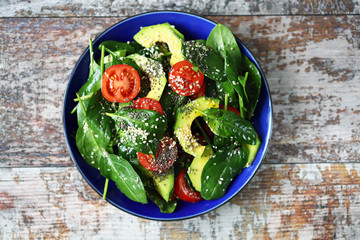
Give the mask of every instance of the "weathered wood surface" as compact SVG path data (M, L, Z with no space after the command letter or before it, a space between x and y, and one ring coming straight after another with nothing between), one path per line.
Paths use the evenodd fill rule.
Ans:
M285 0L279 1L265 0L256 0L252 1L242 0L226 0L222 1L214 0L206 0L196 1L188 0L178 1L156 0L137 0L133 1L117 0L107 0L103 1L93 0L85 1L81 0L65 1L54 0L46 1L37 0L33 1L9 0L3 0L0 5L0 17L50 17L54 16L58 17L101 16L129 16L149 11L164 10L170 10L183 11L203 15L277 15L332 14L360 14L360 0L339 0L335 1L329 0L317 0L295 1Z
M127 239L299 239L360 239L360 57L360 15L321 16L213 16L208 18L226 24L251 50L258 59L264 70L270 86L273 101L274 121L272 140L268 153L258 172L246 188L231 201L213 212L188 220L173 222L157 222L141 219L122 212L101 199L80 176L71 160L66 147L62 126L62 103L69 76L78 58L87 46L89 37L93 37L124 17L61 18L65 16L83 15L98 16L100 7L94 7L94 13L88 13L86 4L74 2L70 5L34 10L42 4L35 2L24 7L16 1L8 1L0 6L1 16L21 16L21 18L0 18L0 214L0 239L108 239L121 237ZM104 16L130 14L119 9L116 14L102 8ZM358 13L358 2L352 1L354 8L349 12ZM264 9L260 8L259 13L269 14ZM259 4L272 6L270 1ZM49 1L48 5L55 5L60 3ZM43 16L40 18L27 18L27 16ZM344 1L346 6L350 6L351 1ZM341 14L343 10L337 10L335 14ZM44 17L55 15L60 18ZM279 12L286 15L290 12Z
M360 163L354 164L295 164L289 165L279 164L273 165L263 164L256 175L243 191L229 202L211 213L187 220L172 222L159 222L141 219L125 213L102 200L100 196L92 190L74 167L58 168L20 168L0 169L0 220L1 224L0 235L3 239L98 239L313 239L357 239L360 235L360 187L359 183L360 171Z
M357 162L360 158L360 134L359 130L360 120L360 77L360 37L359 32L360 16L345 16L341 17L329 16L290 17L212 17L211 19L226 24L252 51L257 57L265 72L271 89L274 111L274 124L272 140L266 163L343 162ZM67 150L62 129L62 103L69 76L78 58L87 46L89 37L93 37L122 18L62 18L58 19L42 18L16 18L14 19L0 19L1 31L0 41L1 45L1 89L1 143L0 167L45 166L72 166Z

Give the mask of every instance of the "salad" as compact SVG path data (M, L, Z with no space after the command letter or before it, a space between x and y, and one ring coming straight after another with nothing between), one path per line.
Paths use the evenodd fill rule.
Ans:
M75 135L77 148L87 163L98 170L106 179L103 195L105 200L109 181L114 181L119 190L131 200L146 204L150 200L158 206L161 212L168 213L174 212L178 201L196 202L221 198L234 177L253 163L260 144L260 140L250 120L254 112L259 97L261 85L261 77L257 68L240 50L234 36L226 26L217 24L206 39L187 40L182 33L168 23L162 23L141 28L134 36L134 41L120 42L111 40L100 43L98 48L101 52L101 59L94 59L93 43L90 38L90 63L88 80L80 89L75 100L77 104L72 113L77 114L78 129Z

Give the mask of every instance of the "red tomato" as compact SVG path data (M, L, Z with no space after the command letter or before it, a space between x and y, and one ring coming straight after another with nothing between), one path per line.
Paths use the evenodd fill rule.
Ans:
M237 111L239 110L229 105L227 107L227 111L231 111L239 115L240 117L241 115L239 111ZM225 105L224 104L220 104L219 107L220 109L224 109L225 107Z
M145 154L140 152L137 152L137 156L140 164L145 168L148 170L156 172L163 172L167 170L172 167L177 158L178 152L177 146L175 141L172 138L165 136L160 141L158 149L156 154L156 158L154 160L153 155L149 154Z
M203 96L205 96L206 87L205 80L201 86L200 90L196 93L195 94L190 96L191 100L193 100Z
M187 202L191 202L194 203L200 201L202 198L200 192L198 192L191 190L187 184L186 179L186 168L182 169L178 175L175 180L174 189L175 192L178 197L183 200Z
M184 96L189 96L194 94L198 92L203 84L204 80L204 75L198 70L196 73L193 68L194 66L188 61L184 60L173 65L169 73L169 83L171 88L178 94Z
M131 103L130 107L132 107L136 109L147 109L155 111L162 115L163 115L163 110L161 104L157 100L149 98L139 98L137 99Z
M128 102L132 100L136 97L140 90L140 77L137 71L132 67L128 65L124 64L120 64L118 65L114 65L106 69L102 77L102 84L101 88L103 96L108 100L112 102Z

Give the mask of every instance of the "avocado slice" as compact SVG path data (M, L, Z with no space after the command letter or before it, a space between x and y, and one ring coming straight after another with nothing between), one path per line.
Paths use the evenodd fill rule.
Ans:
M192 134L191 129L192 122L198 117L202 115L195 110L203 111L209 108L219 108L219 101L220 100L206 97L200 97L188 103L184 106L179 108L177 111L175 123L174 128L174 133L183 149L187 153L195 157L197 156L201 156L205 150L205 146L199 144Z
M141 29L138 33L134 35L134 40L146 48L153 46L157 42L163 42L167 44L172 55L170 61L170 65L172 66L177 62L185 60L185 58L182 53L182 43L185 37L181 33L168 23L159 24L143 27Z
M213 154L213 151L210 145L207 145L202 155L200 156L196 156L189 167L187 173L192 184L196 191L201 191L201 177L202 171L205 165Z
M168 202L172 195L174 187L174 178L175 180L174 172L174 168L171 168L165 172L163 172L159 174L153 174L153 180L155 187L155 188L160 195L164 198L164 200Z
M150 171L146 169L142 166L138 164L138 169L149 178L152 178L155 189L163 198L164 200L168 202L171 197L173 193L174 185L174 181L175 177L174 173L174 169L173 167L164 172L160 173L155 173Z
M158 101L159 101L166 85L167 81L165 73L163 70L161 63L150 58L137 54L133 54L128 56L129 58L133 59L143 72L149 77L150 83L150 90L147 95L148 96L145 97L154 99Z
M259 148L261 144L261 142L258 136L256 138L256 144L254 145L244 144L245 147L248 151L248 158L247 163L245 167L247 167L251 166L251 165L255 159L256 156Z

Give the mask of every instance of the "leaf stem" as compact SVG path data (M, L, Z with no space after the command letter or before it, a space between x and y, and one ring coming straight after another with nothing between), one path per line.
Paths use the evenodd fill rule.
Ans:
M75 113L77 109L78 105L77 104L71 112L71 114Z
M93 45L92 40L93 39L89 38L89 42L90 58L90 66L89 75L90 77L93 73L93 61L94 63L93 57L94 53L93 55Z
M195 122L196 124L199 128L201 132L201 133L205 139L208 144L211 145L212 145L211 142L211 141L202 127L197 119L195 119Z
M94 93L90 93L90 94L80 97L79 97L73 100L76 102L78 102L81 98L81 100L85 100L91 98L93 94Z
M227 111L228 102L229 94L230 93L226 93L225 96L225 105L224 109Z
M214 119L216 119L218 118L212 115L210 115L202 111L195 108L194 107L194 111L202 115L203 116Z
M102 45L101 52L101 58L100 62L101 72L101 76L103 76L104 72L104 59L105 51L105 47L106 46Z
M103 194L103 199L106 200L106 198L108 187L109 180L110 179L106 178L104 189Z
M86 116L86 111L81 98L80 97L78 93L76 94L79 100L79 103L85 116Z

